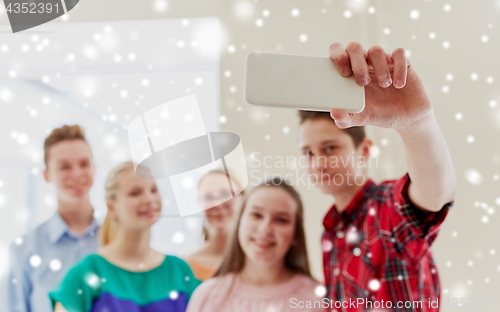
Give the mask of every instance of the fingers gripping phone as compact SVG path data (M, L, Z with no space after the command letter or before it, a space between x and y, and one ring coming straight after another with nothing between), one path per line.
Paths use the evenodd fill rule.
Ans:
M341 75L333 61L328 57L306 56L272 53L252 52L247 56L245 64L244 99L247 104L281 108L288 108L300 110L321 111L329 112L334 108L343 109L350 113L360 113L365 108L365 100L364 87L357 85L353 76L345 78Z

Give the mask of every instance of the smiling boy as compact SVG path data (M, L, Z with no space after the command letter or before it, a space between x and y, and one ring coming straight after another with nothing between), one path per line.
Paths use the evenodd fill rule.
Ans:
M351 114L339 109L334 109L329 113L300 111L301 121L299 135L300 148L308 160L308 173L319 178L316 182L323 192L333 195L336 202L325 216L322 240L325 281L331 310L346 311L359 311L375 309L402 311L424 311L437 310L435 302L440 298L440 282L432 256L431 245L453 202L456 182L455 173L449 152L433 113L432 104L423 83L406 57L404 49L399 48L388 54L380 46L373 46L367 52L359 43L351 42L345 48L339 43L332 44L329 49L330 58L344 77L354 75L357 83L365 88L365 110L358 114ZM399 134L404 144L408 173L399 179L376 184L366 176L371 142L364 134L364 124L395 129ZM347 157L353 157L357 162L347 161Z
M33 230L16 240L9 248L9 265L3 277L2 284L2 298L0 306L10 312L48 312L53 310L47 294L57 286L66 273L78 260L97 249L98 243L96 234L98 227L93 215L94 211L89 198L89 192L93 184L95 168L91 150L82 128L78 125L66 126L52 130L46 139L44 145L46 168L43 172L45 180L50 183L54 183L57 191L57 211L46 221Z

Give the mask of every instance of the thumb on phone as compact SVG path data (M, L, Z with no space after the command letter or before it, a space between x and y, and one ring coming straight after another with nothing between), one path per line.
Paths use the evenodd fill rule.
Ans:
M345 110L341 109L333 108L330 114L332 118L335 122L338 128L343 129L348 128L352 126L352 118L351 114L347 113Z

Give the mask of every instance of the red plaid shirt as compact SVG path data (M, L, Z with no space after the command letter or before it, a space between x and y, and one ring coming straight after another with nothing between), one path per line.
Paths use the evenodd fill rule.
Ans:
M366 310L409 311L438 311L435 303L429 308L429 301L437 301L440 297L440 281L432 256L431 244L436 238L440 225L445 218L453 202L448 203L438 213L423 212L411 204L408 196L409 176L406 175L398 180L386 181L378 185L369 180L342 213L338 213L334 204L323 220L325 229L322 237L324 272L330 311L362 311Z

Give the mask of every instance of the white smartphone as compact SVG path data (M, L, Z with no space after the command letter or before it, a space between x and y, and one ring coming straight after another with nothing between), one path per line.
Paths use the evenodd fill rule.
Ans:
M252 52L245 58L244 99L247 104L273 107L315 111L330 111L334 108L343 109L350 113L360 113L365 108L365 100L364 87L357 85L353 76L345 78L341 75L333 61L328 57L307 56L257 52Z

